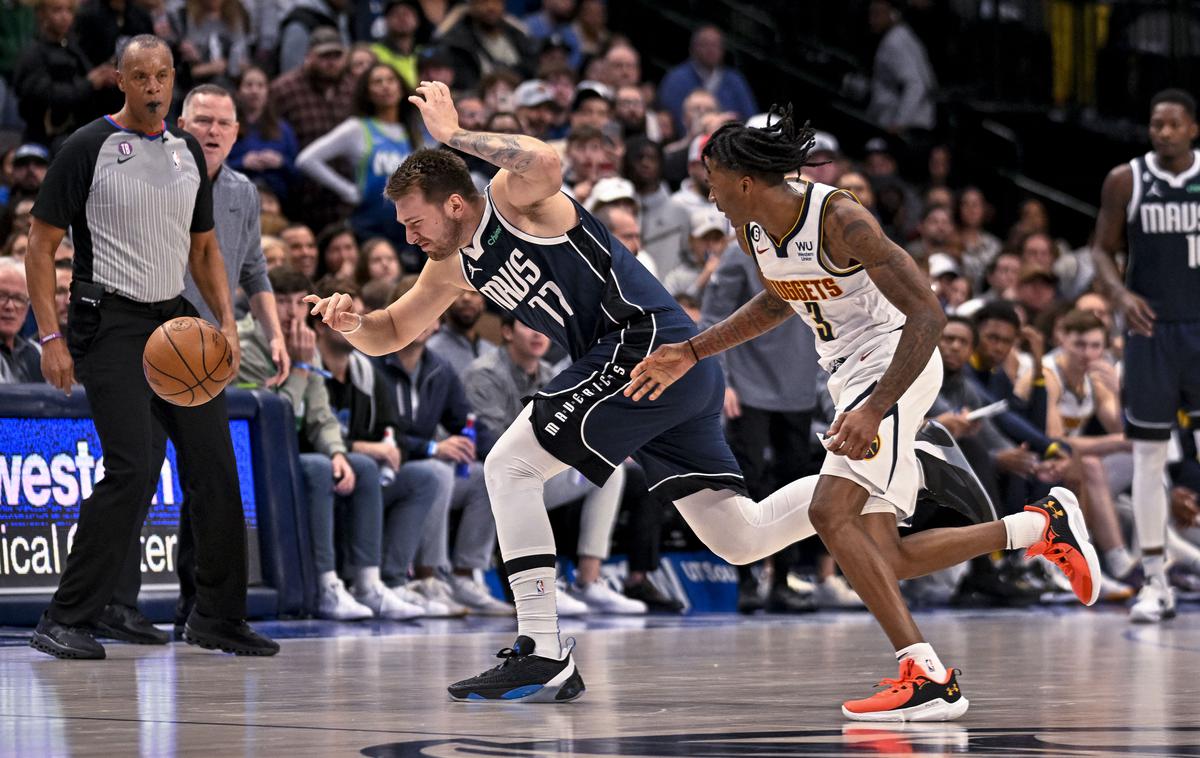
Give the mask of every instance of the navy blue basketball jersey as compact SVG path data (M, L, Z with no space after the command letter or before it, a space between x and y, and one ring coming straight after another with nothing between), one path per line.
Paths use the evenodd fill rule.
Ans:
M605 227L572 199L581 221L564 234L554 237L539 237L520 231L502 216L493 202L490 185L485 193L486 207L470 246L460 249L460 262L467 281L484 296L528 326L548 336L577 360L605 336L632 327L638 331L693 323L663 287Z
M1182 174L1174 175L1159 168L1153 152L1132 160L1133 191L1127 210L1127 237L1129 256L1126 275L1127 285L1132 291L1145 298L1160 320L1173 321L1200 320L1200 151L1193 151L1193 165Z

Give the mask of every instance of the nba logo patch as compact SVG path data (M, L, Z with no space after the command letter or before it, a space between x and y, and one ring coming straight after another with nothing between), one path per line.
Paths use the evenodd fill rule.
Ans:
M181 171L182 167L178 152L177 150L172 150L171 155L174 166L176 171Z
M536 590L539 595L545 595L545 590L544 581L541 579L536 579L535 586Z
M133 151L131 142L119 142L118 150L121 155L126 157L131 156Z

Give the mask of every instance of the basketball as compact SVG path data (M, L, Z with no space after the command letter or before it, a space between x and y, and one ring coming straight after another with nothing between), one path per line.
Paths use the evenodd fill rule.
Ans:
M144 374L151 388L163 400L179 406L199 406L215 398L234 377L232 350L223 334L209 322L195 317L179 317L164 323L152 333L145 346L143 356Z

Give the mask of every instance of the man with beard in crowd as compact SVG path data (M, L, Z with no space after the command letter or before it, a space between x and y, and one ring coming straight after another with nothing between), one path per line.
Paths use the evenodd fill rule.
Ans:
M489 355L498 348L495 344L480 336L477 325L484 311L484 297L476 291L462 291L445 313L443 322L438 332L428 340L427 348L448 362L461 380L472 360Z

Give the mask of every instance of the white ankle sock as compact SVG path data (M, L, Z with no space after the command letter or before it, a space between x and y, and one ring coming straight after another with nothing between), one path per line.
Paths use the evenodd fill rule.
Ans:
M514 574L509 577L517 611L518 634L530 637L535 642L535 654L544 658L561 659L562 655L555 596L555 569L551 567L529 569Z
M914 659L931 678L938 682L944 682L948 677L948 673L931 645L925 642L920 642L896 651L897 662L902 662L906 659Z
M1136 565L1136 560L1126 547L1120 546L1104 551L1104 556L1109 575L1118 579L1127 575Z
M1154 555L1143 555L1141 561L1146 578L1156 577L1165 578L1165 556L1162 554Z
M1040 540L1047 524L1046 518L1044 514L1031 511L1023 511L1006 516L1001 519L1005 525L1007 536L1007 543L1006 548L1010 550L1028 548Z

